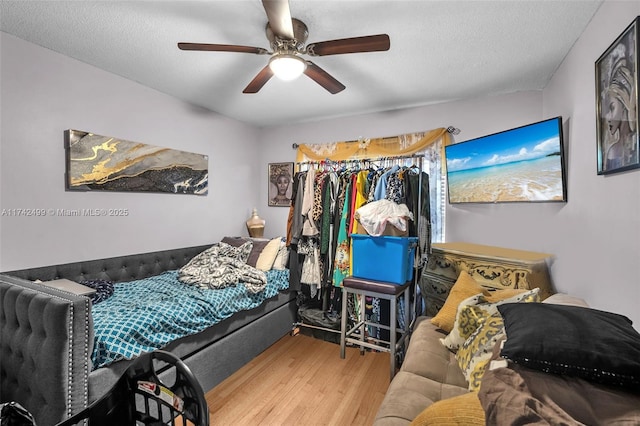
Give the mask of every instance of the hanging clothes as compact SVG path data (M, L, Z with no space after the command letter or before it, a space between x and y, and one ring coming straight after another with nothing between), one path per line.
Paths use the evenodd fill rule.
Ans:
M351 190L350 179L349 180L349 184L346 185L345 192L345 202L344 202L340 218L339 229L337 239L337 245L335 252L333 277L332 284L337 287L342 287L342 283L345 278L350 275L350 258L349 260L350 248L348 231L349 207L350 203L346 201L350 199Z
M340 311L342 281L352 273L353 261L350 234L356 230L355 210L376 199L387 199L399 204L405 204L414 217L414 221L409 221L408 235L419 237L418 259L430 251L430 206L428 173L421 171L421 159L411 160L405 165L393 159L384 159L379 166L369 161L353 161L338 163L322 163L311 165L308 170L296 172L287 235L291 250L290 258L291 278L291 288L300 290L298 305L323 310L328 316ZM390 308L388 302L369 297L363 307L348 301L350 316L357 310L364 309L366 317L375 322L388 325ZM372 326L368 331L370 337L388 339L388 331ZM400 312L408 313L407 307L401 307ZM402 323L408 320L404 317L397 319Z

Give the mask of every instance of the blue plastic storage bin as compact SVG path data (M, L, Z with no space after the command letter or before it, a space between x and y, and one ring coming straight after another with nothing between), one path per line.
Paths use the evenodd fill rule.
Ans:
M414 253L418 238L414 237L375 236L352 234L353 263L351 267L351 274L355 277L387 282L401 285L413 279Z

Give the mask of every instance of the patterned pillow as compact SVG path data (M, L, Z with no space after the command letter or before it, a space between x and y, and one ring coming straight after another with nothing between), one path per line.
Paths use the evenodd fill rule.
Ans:
M476 330L479 325L477 322L461 321L461 314L465 307L472 305L476 305L482 301L484 301L482 293L478 293L462 301L458 306L456 318L451 332L444 338L439 339L444 346L454 351L457 351L460 345Z
M114 291L114 284L112 281L100 279L96 279L92 280L83 280L78 283L97 290L91 296L92 304L95 305L107 299L113 295Z
M487 365L491 357L492 350L498 340L505 336L503 320L499 312L485 318L482 323L474 332L460 347L456 354L456 358L461 369L469 384L469 390L474 391L479 390L482 377L483 376Z
M498 340L505 335L504 324L498 306L509 303L525 303L540 302L539 289L536 288L508 299L494 303L487 303L466 306L461 313L461 322L476 322L480 326L461 344L455 357L469 384L469 390L478 390L487 365L490 359L493 348Z
M475 303L470 303L473 297L464 301L459 305L458 312L454 326L450 334L445 338L440 341L451 350L456 351L473 332L480 326L483 319L497 311L497 306L505 303L532 302L539 302L539 288L529 290L514 290L510 289L493 291L489 297L481 294ZM476 308L464 309L469 306L476 306Z

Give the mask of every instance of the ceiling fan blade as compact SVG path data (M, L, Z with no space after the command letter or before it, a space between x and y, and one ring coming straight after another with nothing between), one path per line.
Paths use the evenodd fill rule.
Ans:
M243 91L243 93L248 94L253 94L258 92L267 82L273 75L273 73L268 64L261 70L247 86Z
M237 52L244 53L265 54L270 53L265 49L257 47L235 45L219 44L197 43L190 43L180 42L177 47L182 50L203 51L216 51Z
M311 56L321 56L341 54L380 51L387 51L390 47L390 40L388 34L379 34L375 35L358 37L341 39L327 41L314 43L307 45L307 53Z
M345 89L345 86L317 65L310 61L306 61L307 66L304 73L332 94L335 94Z
M271 29L275 35L281 39L291 40L294 39L294 32L288 0L261 0L266 13Z

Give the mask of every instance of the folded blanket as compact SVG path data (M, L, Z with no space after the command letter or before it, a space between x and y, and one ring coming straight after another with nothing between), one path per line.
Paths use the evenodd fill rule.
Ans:
M640 394L629 392L622 388L593 383L579 378L547 373L531 369L509 362L508 366L488 369L485 373L478 396L486 415L487 424L510 425L522 424L533 425L566 425L571 426L594 425L640 425ZM494 349L493 360L501 360L498 343Z

